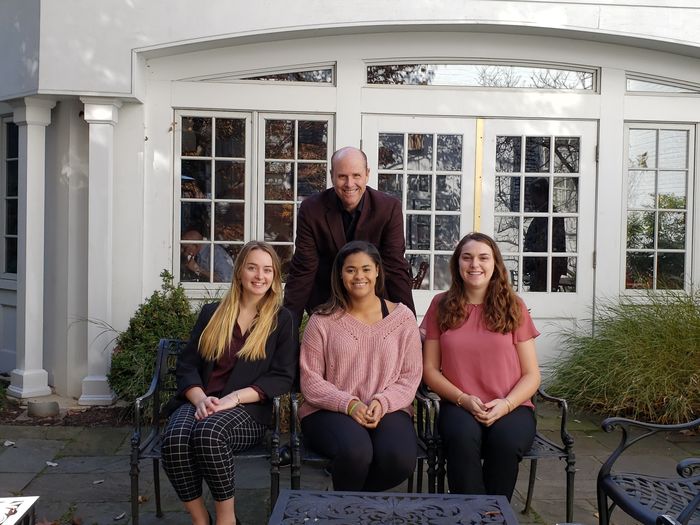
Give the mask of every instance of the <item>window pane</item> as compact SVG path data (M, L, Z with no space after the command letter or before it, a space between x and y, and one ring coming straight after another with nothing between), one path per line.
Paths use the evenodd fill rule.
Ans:
M265 162L265 199L270 200L293 200L293 181L294 177L292 163L286 162Z
M685 246L685 233L686 229L685 222L685 213L679 212L659 212L658 216L659 226L658 249L683 249Z
M220 157L228 157L245 158L245 119L236 119L216 118L216 131L215 156Z
M395 197L401 201L403 197L403 176L400 174L379 174L378 179L378 188L379 190Z
M495 224L494 239L502 253L517 252L519 248L519 217L495 217Z
M298 121L299 135L299 149L298 158L306 160L326 160L327 156L328 128L328 121Z
M451 275L449 267L449 263L451 256L445 255L435 255L434 258L435 263L434 276L434 290L445 290L449 288L451 284Z
M436 204L435 209L442 211L459 211L461 207L461 175L438 175L436 178Z
M211 156L211 140L212 118L188 117L182 117L181 152L182 156Z
M10 197L14 197L18 196L18 160L6 161L6 196Z
M629 134L629 168L656 168L656 130L642 129L630 129Z
M553 211L556 213L574 213L578 212L578 187L579 179L574 177L554 177L553 182Z
M628 182L628 208L655 208L655 171L629 171Z
M205 237L209 237L211 221L211 205L209 202L205 203L193 202L181 202L181 234L193 230L201 233Z
M5 238L5 273L17 273L17 238Z
M462 167L462 135L438 135L437 140L437 170L444 171L461 171Z
M245 162L233 161L216 161L216 172L215 183L216 185L215 198L220 199L239 199L241 200L245 198Z
M686 169L688 156L687 152L688 138L688 132L685 130L659 130L659 146L658 165L659 169Z
M293 235L293 214L294 208L292 204L265 204L265 216L264 237L265 241L288 241L294 238Z
M286 282L290 267L293 254L293 244L288 244L274 245L273 247L279 258L280 259L282 280Z
M496 176L495 212L516 212L520 211L520 177Z
M550 137L526 137L525 171L531 173L544 173L549 172L550 166Z
M432 203L432 177L429 175L409 175L408 180L407 209L412 210L430 210Z
M564 224L565 240L565 245L563 251L570 253L576 253L578 249L577 246L577 231L578 219L574 217L568 217L563 219L555 217L554 220L555 232L557 228L557 221L563 220ZM555 236L554 242L556 247L558 241Z
M214 240L221 241L244 241L245 204L241 203L220 202L215 204Z
M300 199L322 191L326 189L326 163L316 163L312 164L306 163L299 163L297 168L298 170L298 177L297 194Z
M433 149L433 134L408 134L408 169L426 171L432 169Z
M265 129L265 157L268 159L294 159L294 146L295 138L294 121L290 120L266 120Z
M519 259L516 257L504 257L504 264L508 274L508 278L511 285L515 291L518 291L519 281L519 273L518 269Z
M655 212L628 212L627 223L627 248L632 249L650 249L654 247L655 217Z
M555 141L554 172L559 173L579 173L579 168L580 142L579 138L567 138L557 137Z
M206 160L202 161L198 160L181 160L181 198L187 198L200 199L211 198L211 162Z
M653 284L653 253L632 252L627 253L626 276L626 289L651 289Z
M687 193L686 184L686 178L687 172L683 171L660 171L658 174L658 204L659 208L668 209L686 209L686 197Z
M404 134L392 134L380 133L378 143L378 161L379 169L402 169L404 165L403 163L404 155Z
M573 237L573 246L575 246L577 219L575 218L564 218L556 216L552 218L552 244L551 251L555 253L563 253L567 251L567 237ZM569 250L576 252L575 248L574 250ZM567 226L569 229L567 232Z
M430 250L431 228L431 215L423 215L407 214L407 249L412 250Z
M530 177L525 177L524 211L529 212L548 212L549 188L549 178L541 177L534 178Z
M658 253L657 266L657 289L670 289L679 290L684 288L685 262L685 253L662 253Z
M696 88L695 89L672 85L673 84L664 84L660 82L647 81L629 78L627 80L627 90L630 91L651 92L670 93L700 93L700 89Z
M17 235L18 225L18 199L5 199L6 209L5 233L9 235Z
M453 250L459 241L460 237L460 216L453 215L451 216L435 216L435 244L434 249L448 251Z
M420 267L422 263L428 264L428 271L422 281L419 289L424 290L430 290L430 256L427 254L411 254L407 256L411 269L411 275L413 276L417 275L420 270Z
M524 276L523 287L523 291L538 292L547 292L547 257L523 257L523 272Z
M19 135L18 131L19 129L15 123L11 122L6 122L6 145L7 159L17 159L19 155L18 153Z
M421 64L390 64L367 66L367 83L389 85L421 85L514 88L558 89L565 90L592 90L594 86L594 73L589 70L576 70L565 68L537 67L503 64L453 64L423 63Z
M521 137L517 136L498 136L496 139L496 172L520 172L521 168Z
M552 281L552 292L576 292L576 267L577 257L552 257L552 270L553 274Z
M290 82L333 83L333 71L332 67L327 69L320 69L304 71L270 74L266 74L255 76L242 78L241 80L254 80L267 81Z

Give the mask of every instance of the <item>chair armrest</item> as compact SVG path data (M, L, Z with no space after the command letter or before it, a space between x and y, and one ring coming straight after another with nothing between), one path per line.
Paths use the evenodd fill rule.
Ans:
M662 431L669 432L675 432L692 429L700 426L700 418L687 423L668 425L637 421L625 418L613 417L604 420L601 425L605 432L610 432L619 427L622 434L620 442L616 448L604 463L600 470L598 477L599 480L608 475L614 463L625 450L641 440ZM640 434L633 437L631 431L633 429L643 430ZM683 468L697 468L694 466L687 466Z
M678 473L681 477L687 478L691 477L696 470L700 472L700 458L687 458L680 461L677 466L676 469Z
M437 422L435 418L434 408L434 404L432 399L426 395L428 390L420 386L415 396L416 406L416 423L419 439L423 441L426 445L431 442L436 434L436 428Z
M541 386L537 391L536 395L542 398L543 400L557 404L561 411L561 415L560 436L562 443L567 451L570 452L574 444L573 436L569 433L567 428L568 420L568 404L566 400L562 398L558 398L547 393Z

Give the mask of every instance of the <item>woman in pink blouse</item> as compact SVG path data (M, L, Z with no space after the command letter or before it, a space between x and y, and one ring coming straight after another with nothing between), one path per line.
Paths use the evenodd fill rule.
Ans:
M459 242L450 260L452 281L449 291L435 296L423 322L426 335L424 346L424 382L442 398L439 425L439 430L445 449L449 488L452 493L487 494L504 495L510 499L516 482L519 462L532 444L536 429L533 407L530 399L540 385L540 374L533 339L539 335L524 304L511 289L501 253L492 238L480 233L470 233Z
M316 451L331 458L334 490L381 491L394 487L408 478L415 465L417 443L411 415L411 406L422 374L421 343L415 317L407 306L386 301L383 297L384 276L379 253L373 245L362 241L354 241L345 245L336 256L331 275L332 299L313 314L305 328L300 357L300 382L305 401L300 410L301 425L306 442Z

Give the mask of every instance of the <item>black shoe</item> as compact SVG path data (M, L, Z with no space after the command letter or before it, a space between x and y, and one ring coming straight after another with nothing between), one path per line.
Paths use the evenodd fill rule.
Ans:
M242 523L239 519L237 515L235 515L236 525L242 525Z
M212 517L212 516L209 511L207 511L209 519L209 525L214 525L214 521Z

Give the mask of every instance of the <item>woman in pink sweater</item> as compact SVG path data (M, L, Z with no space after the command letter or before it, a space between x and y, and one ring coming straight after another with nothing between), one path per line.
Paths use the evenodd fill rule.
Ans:
M395 486L408 478L415 465L417 443L411 415L412 402L422 375L421 342L415 318L407 306L386 301L383 297L384 277L379 253L373 245L362 241L354 241L345 245L336 256L331 275L332 296L329 302L319 308L310 319L305 329L300 356L301 388L305 401L300 410L301 425L307 443L316 451L331 458L334 490L381 491Z
M448 291L435 297L423 321L426 334L424 349L424 382L442 398L439 423L439 429L446 455L449 487L452 493L504 495L510 499L517 479L519 461L532 444L535 433L535 419L530 399L539 386L540 376L533 339L539 335L524 304L511 289L501 253L492 238L480 233L471 233L463 238L457 246L450 261L452 283Z

